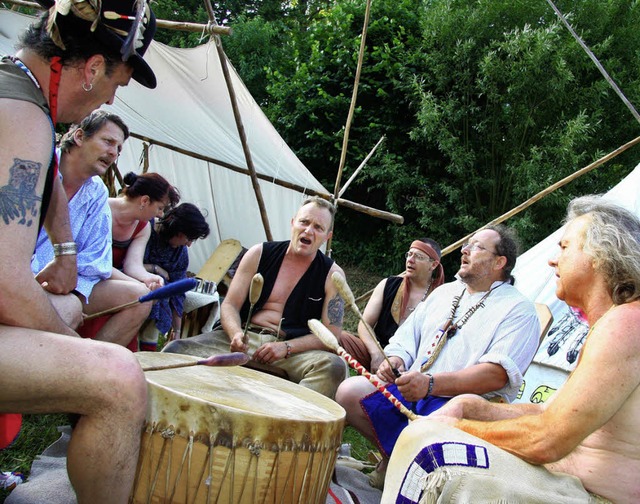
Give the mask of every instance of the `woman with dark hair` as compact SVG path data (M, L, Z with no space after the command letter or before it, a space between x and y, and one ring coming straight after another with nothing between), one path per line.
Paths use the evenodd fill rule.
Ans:
M209 234L210 230L205 217L197 207L190 203L184 203L171 209L160 219L151 226L151 235L146 247L144 258L144 267L149 273L158 274L163 277L165 284L171 283L186 278L186 274L189 263L188 249L194 241L200 238L206 238ZM140 349L146 351L155 351L157 347L158 335L172 333L167 340L171 340L180 333L185 295L181 294L167 299L163 299L155 303L141 334Z
M162 217L166 210L177 204L180 198L178 191L165 179L157 173L147 173L139 175L129 171L124 178L125 186L117 198L109 198L109 204L112 214L113 258L114 269L111 278L122 279L132 278L144 283L151 291L165 284L162 276L147 271L144 267L144 255L147 243L151 234L150 219Z

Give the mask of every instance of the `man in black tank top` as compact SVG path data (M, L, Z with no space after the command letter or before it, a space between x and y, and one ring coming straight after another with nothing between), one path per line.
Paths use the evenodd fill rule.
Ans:
M363 321L359 322L357 336L343 330L340 339L340 345L368 370L375 373L384 359L382 351L398 328L415 309L419 303L425 300L430 293L444 282L444 270L440 261L441 253L439 244L430 238L422 238L413 241L405 255L405 270L401 275L384 278L375 288L363 312L363 320L373 329L377 344Z
M319 250L331 235L334 207L323 199L315 197L305 201L292 220L291 239L287 241L261 243L250 248L242 259L221 308L222 329L183 340L176 340L165 347L164 351L202 356L233 351L249 352L255 364L274 366L285 372L290 380L332 398L339 384L345 379L347 371L345 362L337 355L328 351L315 335L310 333L306 322L310 319L320 319L337 337L341 331L344 308L344 303L331 279L333 272L344 273L339 266ZM250 313L252 319L248 320L250 304L248 298L252 280L258 272L262 275L264 283L261 294ZM244 340L245 328L248 324L248 341Z

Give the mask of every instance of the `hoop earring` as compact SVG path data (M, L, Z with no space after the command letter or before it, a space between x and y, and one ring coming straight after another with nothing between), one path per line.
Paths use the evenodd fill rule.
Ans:
M82 89L86 92L90 92L93 88L93 84L91 83L87 86L85 82L83 82L82 85Z

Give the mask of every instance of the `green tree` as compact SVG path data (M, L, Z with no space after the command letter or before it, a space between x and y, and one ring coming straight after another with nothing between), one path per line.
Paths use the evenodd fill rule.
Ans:
M379 1L373 3L367 50L349 148L346 178L383 133L387 138L383 151L374 157L347 196L353 200L402 214L406 220L405 226L388 225L342 210L338 214L334 251L343 262L351 260L386 271L402 269L401 254L414 236L431 235L445 246L636 135L637 124L546 3L505 0L426 0L420 3ZM340 0L314 18L306 31L291 34L288 50L292 62L267 71L269 100L266 112L307 166L332 190L339 159L343 127L349 105L364 10L363 0ZM637 4L618 0L584 0L557 3L631 99L637 102L639 79L635 55L640 47ZM518 228L526 246L535 242L557 226L568 200L575 194L605 191L633 166L629 155L555 193L508 223ZM454 272L458 260L452 259L449 274Z

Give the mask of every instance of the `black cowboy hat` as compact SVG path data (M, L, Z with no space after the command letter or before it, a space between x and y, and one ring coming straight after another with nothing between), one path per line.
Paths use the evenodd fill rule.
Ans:
M146 0L102 0L101 5L100 18L95 27L95 34L101 42L113 49L120 50L123 60L134 69L132 78L147 88L155 88L157 83L155 75L150 66L144 61L143 57L151 42L156 30L156 19ZM48 9L55 5L55 0L37 0L39 4ZM87 20L87 25L92 24ZM73 15L70 11L69 15Z

